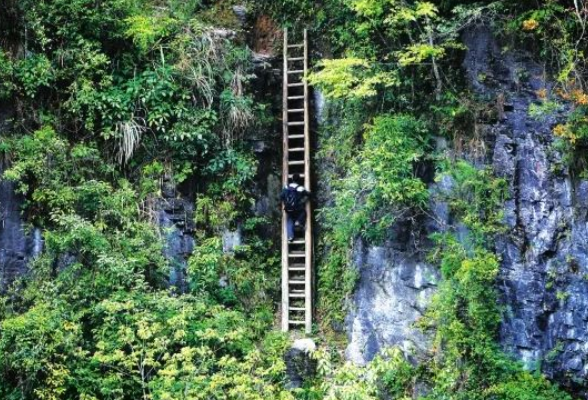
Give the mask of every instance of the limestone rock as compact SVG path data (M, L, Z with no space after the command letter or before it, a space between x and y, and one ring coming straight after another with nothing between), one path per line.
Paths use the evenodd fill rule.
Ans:
M238 246L241 246L242 242L242 232L238 229L233 231L227 230L222 234L223 252L226 253L233 253Z
M425 352L429 345L430 338L413 325L422 315L435 289L439 274L434 266L429 265L406 253L387 247L371 247L365 250L356 249L361 255L356 258L356 264L359 269L360 277L353 300L353 309L347 317L346 322L349 339L349 344L346 350L346 359L362 365L374 358L380 351L387 347L398 347L409 357Z
M480 117L477 123L480 143L476 149L460 150L460 154L479 168L489 167L508 182L509 197L504 204L504 221L509 230L496 238L496 251L500 257L501 264L497 286L504 311L499 337L504 350L518 358L530 369L540 369L548 376L584 395L588 394L588 284L588 182L572 178L563 161L563 156L554 146L553 126L564 121L571 108L564 103L562 109L537 119L529 115L529 107L538 100L537 91L541 89L551 90L554 84L544 80L544 69L523 51L502 51L502 46L487 26L477 25L464 32L463 39L467 49L463 66L472 89L481 99L495 99L494 103L499 109L495 118ZM354 253L355 264L360 276L346 322L349 344L346 353L348 359L361 364L371 360L383 347L398 346L409 355L427 351L429 339L413 326L426 308L439 278L435 268L423 261L422 253L430 249L430 243L421 239L420 254L399 231L406 231L418 239L450 227L463 242L467 242L468 229L453 220L449 208L442 196L452 190L452 180L442 180L430 186L432 218L423 220L420 228L401 223L390 234L386 243L379 247L356 246Z
M239 21L240 24L244 26L247 21L248 17L248 13L247 8L246 6L241 4L242 5L234 5L232 8L235 15Z
M170 270L168 280L170 285L182 292L187 291L187 262L193 251L195 246L194 232L195 230L194 219L194 207L193 203L189 198L183 197L178 194L176 186L170 176L166 176L163 182L162 189L162 198L157 200L155 208L157 217L156 221L163 235L164 243L163 254L170 264Z
M28 261L41 252L43 245L43 241L40 230L34 228L33 232L28 232L25 228L23 219L21 215L21 208L23 200L20 196L15 193L14 183L1 179L6 166L0 162L0 291L5 290L14 280L28 272Z
M289 381L287 385L289 389L301 388L305 380L310 378L316 374L316 360L313 359L311 355L316 350L316 346L313 340L307 338L305 339L299 339L295 340L291 347L285 355L286 371Z
M486 26L477 26L463 34L467 49L464 65L475 92L485 97L504 98L503 118L491 127L494 138L487 139L488 149L488 162L497 174L509 182L509 199L505 203L505 222L510 230L498 238L496 249L502 260L498 286L505 309L500 337L504 349L518 356L529 369L541 368L549 376L571 386L588 379L588 282L585 277L588 272L588 253L587 182L573 182L566 168L562 168L562 156L553 146L554 138L552 127L565 119L570 107L564 104L561 111L544 115L539 120L529 116L529 108L537 99L536 92L541 89L551 90L553 83L544 80L543 67L524 52L502 52L500 45ZM480 82L479 76L492 77ZM525 79L520 78L520 71L524 71Z

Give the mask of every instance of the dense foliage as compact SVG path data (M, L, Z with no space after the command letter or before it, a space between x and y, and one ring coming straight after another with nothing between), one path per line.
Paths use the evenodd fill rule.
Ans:
M246 92L251 68L250 51L228 32L206 23L210 9L199 2L154 2L111 0L98 3L82 0L10 3L11 11L20 16L2 29L23 33L0 52L1 96L17 105L11 131L2 131L1 155L9 167L2 178L13 181L26 200L25 209L31 223L44 228L45 250L32 264L32 273L13 286L0 303L0 397L4 399L87 399L274 398L284 391L284 365L282 357L287 342L282 336L271 333L278 270L272 248L255 234L267 222L250 217L251 187L257 164L241 139L261 109ZM168 289L169 260L164 259L162 235L155 224L163 179L171 180L176 186L185 181L199 182L197 206L198 248L189 264L190 277L188 294ZM233 254L225 254L219 244L223 229L234 229L240 223L247 239ZM222 290L217 286L221 278L227 283Z
M321 178L333 199L322 212L321 221L325 229L319 287L323 327L327 332L342 322L358 274L352 262L358 240L377 245L386 240L403 240L398 227L410 227L412 241L418 244L420 225L427 210L432 167L438 180L451 181L451 191L434 194L448 203L458 226L430 238L434 243L428 259L439 266L442 278L436 295L419 327L434 335L434 348L430 359L410 372L416 379L404 381L405 396L414 393L415 382L421 380L429 384L427 399L530 399L569 398L540 375L525 371L497 346L497 333L502 311L498 304L495 284L501 260L493 252L493 237L504 231L502 209L507 194L505 181L464 161L446 159L446 154L433 154L431 143L435 137L444 137L455 142L476 140L472 107L478 100L468 92L459 76L454 75L461 58L458 32L473 24L486 23L512 36L513 42L522 41L550 60L546 67L558 83L551 93L537 93L544 101L529 110L539 118L560 107L561 102L571 102L573 110L567 124L555 127L554 133L578 148L567 150L570 160L578 162L583 110L585 69L583 38L586 13L585 6L566 7L552 1L534 6L525 4L448 2L441 3L364 0L347 2L328 2L333 8L320 6L321 11L334 13L317 23L328 25L332 41L341 47L336 59L321 62L309 79L331 99L328 121L321 132L319 157L328 157L331 163ZM353 373L360 379L348 385L336 398L369 398L387 393L375 364ZM382 140L377 142L378 151L373 151L373 142L381 128ZM307 3L298 3L302 7L314 7Z
M287 389L284 358L289 339L274 331L279 293L279 260L276 246L263 234L273 222L254 215L252 189L258 166L246 136L278 118L265 114L264 99L254 98L249 84L252 77L251 51L229 0L51 0L6 0L0 13L0 105L14 108L13 118L0 134L0 158L6 169L1 179L11 180L25 199L24 211L29 223L44 229L45 250L31 265L31 271L0 297L0 399L144 399L361 399L492 400L571 399L536 371L527 371L501 351L495 339L502 310L498 307L495 283L500 261L493 250L493 237L503 231L501 207L506 197L506 183L489 171L435 152L434 138L456 141L473 136L471 105L477 102L465 87L458 67L463 48L458 35L466 25L485 22L512 36L515 43L529 44L543 59L558 85L529 111L538 118L565 105L572 109L567 122L553 128L570 163L579 174L588 169L584 151L588 142L585 40L587 6L551 0L519 3L447 0L428 2L385 0L266 0L247 5L250 12L268 14L285 26L309 25L331 59L320 61L308 79L330 100L320 130L316 158L324 167L318 179L325 205L319 212L321 256L318 265L317 332L324 345L315 354L319 372L300 389ZM428 260L438 266L442 280L420 328L431 334L434 345L430 355L416 366L398 349L390 349L364 367L342 363L335 334L345 317L358 274L351 260L358 241L376 245L397 237L399 224L410 227L410 240L431 242ZM168 285L170 261L164 257L164 236L155 223L164 181L189 187L194 200L197 245L188 262L188 287L184 293ZM454 229L423 239L421 225L432 196L442 196L454 217L467 231L465 238ZM239 228L245 242L230 251L223 251L222 233ZM445 178L453 182L450 192L433 193L430 185Z

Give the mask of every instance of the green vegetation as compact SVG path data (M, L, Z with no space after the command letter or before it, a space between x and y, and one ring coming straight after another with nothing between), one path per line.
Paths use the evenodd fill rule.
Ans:
M0 303L0 397L4 399L198 399L231 398L256 399L286 397L283 355L288 341L272 331L274 310L272 301L279 287L276 251L255 234L268 222L251 217L251 187L257 164L241 138L255 122L254 117L261 110L246 91L250 74L250 54L246 47L226 38L203 22L207 8L198 2L154 2L110 0L98 4L82 0L39 3L26 1L13 5L22 18L13 21L15 30L26 31L27 58L8 51L0 53L1 97L17 103L13 131L2 133L1 154L11 165L2 178L12 180L26 199L25 207L30 221L44 228L45 252L32 263L32 273L14 285ZM164 176L178 184L189 179L200 181L197 205L198 247L189 263L189 293L177 293L167 287L168 262L163 256L163 239L153 222ZM219 241L223 228L232 229L241 224L247 240L232 254L224 254ZM226 283L222 289L217 285L221 277Z
M539 119L568 106L569 120L553 128L568 161L579 174L588 169L585 153L588 135L585 43L586 9L556 1L517 4L461 1L413 2L389 0L264 1L246 4L252 16L267 14L286 27L313 27L319 49L334 57L320 61L308 79L329 99L324 123L320 128L316 159L323 167L317 181L326 204L317 215L321 234L318 266L317 331L322 345L315 355L319 372L300 389L287 389L284 355L290 341L275 330L280 275L278 246L261 233L277 222L255 216L253 186L259 166L246 137L276 122L263 104L270 96L253 97L251 52L231 8L237 1L163 0L61 0L43 1L7 1L7 17L0 14L0 102L12 102L15 112L10 128L0 133L0 156L8 166L1 179L11 180L25 199L24 211L29 222L44 229L45 251L31 264L31 272L0 296L0 398L10 400L131 400L244 399L364 400L384 398L434 400L566 400L572 398L535 371L526 371L499 348L496 337L502 311L497 304L496 282L500 261L493 250L494 236L504 232L502 207L507 195L507 183L489 171L439 153L434 141L474 142L477 101L465 87L459 66L464 48L458 33L468 24L485 22L512 36L513 45L529 44L547 61L558 86L538 92L541 101L529 108L530 115ZM389 349L364 367L343 363L334 333L344 320L358 276L352 259L359 241L372 245L399 238L398 225L409 227L411 239L422 237L422 223L434 195L448 204L457 225L424 240L434 243L427 259L439 267L442 280L420 327L434 339L431 354L412 364L399 349ZM155 223L164 179L179 188L186 183L194 193L196 247L188 262L187 292L168 287L169 261L164 256L164 237ZM222 233L239 229L244 241L229 252L223 251ZM451 181L451 190L439 193L430 186L442 180Z
M573 173L584 178L588 175L588 160L585 155L588 144L588 94L586 90L586 72L587 65L586 50L584 45L588 18L585 4L575 3L569 6L557 1L549 1L539 7L524 11L507 25L509 30L518 32L522 39L535 43L541 56L552 64L554 77L557 84L552 90L542 89L538 94L543 100L542 106L534 106L530 111L534 114L541 114L554 111L561 107L562 103L567 105L571 111L567 113L568 121L553 128L553 133L561 139L555 146L563 152L565 161Z
M359 237L370 240L383 240L397 218L405 218L416 209L426 207L428 195L426 185L414 174L414 165L424 158L424 152L427 147L425 126L410 115L383 115L374 119L373 124L366 127L360 152L347 158L334 158L340 163L345 162L344 179L332 181L334 204L322 211L324 223L329 229L322 240L329 251L329 257L321 270L319 288L325 323L341 320L344 316L341 306L354 287L355 281L355 270L348 267L354 241ZM342 142L338 139L327 143L321 154L336 153Z
M461 47L456 38L458 27L483 20L488 23L503 24L500 15L506 9L526 19L528 11L496 2L485 6L464 4L453 7L453 18L445 20L440 15L452 8L447 4L437 7L429 3L382 2L375 0L345 2L352 16L345 20L345 28L364 40L353 38L339 59L322 62L310 79L334 104L328 119L333 122L322 130L320 157L328 157L332 163L320 179L327 181L333 200L322 213L321 222L326 228L319 284L323 328L328 331L342 321L353 289L357 273L352 260L357 239L376 245L395 236L394 226L399 223L411 227L414 235L418 235L420 219L427 210L429 193L427 189L427 166L435 165L437 180L450 179L452 190L435 195L450 205L453 216L466 228L459 233L450 231L433 236L435 244L429 256L430 261L438 265L443 279L424 319L418 323L422 329L430 331L434 338L433 355L418 367L394 365L396 372L407 368L415 379L401 381L394 398L408 398L417 381L428 382L427 399L529 399L570 398L539 375L527 371L500 350L496 340L502 311L497 304L496 280L500 261L493 252L493 237L504 231L502 209L507 193L507 182L493 176L492 170L481 170L463 161L450 161L433 155L431 143L435 135L450 139L476 140L470 108L475 102L451 76ZM378 371L381 359L352 373L345 367L346 380L334 374L330 393L337 393L332 399L377 398L388 392ZM558 103L547 100L531 109L530 114L538 118L558 110ZM423 93L436 93L435 99L422 97ZM430 117L416 119L416 114ZM335 277L343 277L333 285ZM333 28L332 36L340 33Z

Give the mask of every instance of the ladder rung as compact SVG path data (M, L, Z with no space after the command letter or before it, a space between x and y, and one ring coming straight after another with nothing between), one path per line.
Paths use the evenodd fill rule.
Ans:
M305 271L305 267L291 267L290 266L289 271Z
M304 95L300 95L302 96L290 96L286 98L289 100L299 100L304 99Z
M289 73L287 74L295 74L304 73L304 70L292 70L287 72Z
M305 285L305 281L301 280L289 280L289 284Z
M291 109L286 112L290 113L300 113L305 111L305 109Z
M289 293L289 297L294 298L305 298L305 294L303 293Z
M300 134L296 135L289 135L288 138L291 139L301 139L305 137L305 135L303 134Z
M300 87L304 86L304 82L299 82L301 83L291 83L286 86L290 87Z
M291 152L301 152L305 150L305 148L289 148L291 149L287 149Z
M289 253L288 257L293 258L303 258L305 257L305 253L303 252L296 252L292 253Z
M290 122L289 121L288 126L302 126L306 123L303 121L297 121L295 122Z
M291 244L295 244L293 245L301 244L305 244L305 240L295 240L291 242L288 243Z
M299 178L304 178L305 176L305 174L297 174L301 177ZM289 178L293 178L293 175L295 174L289 174L288 176ZM296 243L296 241L292 242L295 243Z
M301 321L289 320L289 324L297 325L301 325L305 324L305 321Z
M289 310L292 311L305 311L305 308L301 307L289 307Z
M290 161L289 160L288 165L303 165L306 163L303 161Z
M288 58L288 61L303 61L304 59L304 57L291 57L293 58Z
M304 44L291 44L293 45L289 45L286 47L291 48L300 48L304 46Z

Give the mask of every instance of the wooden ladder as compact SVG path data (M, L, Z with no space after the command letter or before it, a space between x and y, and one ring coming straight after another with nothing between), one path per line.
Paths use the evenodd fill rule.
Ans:
M284 46L283 55L284 59L283 82L283 183L285 187L288 183L288 178L297 173L303 178L305 189L311 190L309 102L309 92L308 85L305 79L308 69L308 50L307 29L304 30L303 42L298 44L290 44L288 38L288 30L284 29ZM286 226L286 214L283 210L282 221L282 330L286 332L293 328L299 328L304 326L306 333L311 333L312 327L312 251L313 247L312 238L312 223L311 204L307 201L306 208L307 214L306 227L304 234L297 232L295 240L289 244L287 239Z

